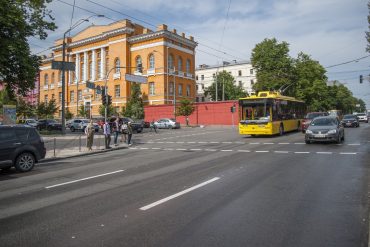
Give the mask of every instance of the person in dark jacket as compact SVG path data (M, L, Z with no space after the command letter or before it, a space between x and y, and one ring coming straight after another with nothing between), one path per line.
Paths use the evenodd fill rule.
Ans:
M132 142L131 141L133 132L131 122L128 122L127 126L128 140L128 145L131 146L132 144Z

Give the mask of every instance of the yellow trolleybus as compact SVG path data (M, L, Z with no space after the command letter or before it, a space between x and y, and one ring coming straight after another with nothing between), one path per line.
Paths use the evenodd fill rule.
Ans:
M242 135L273 135L277 134L282 135L286 132L300 129L302 120L306 111L306 107L303 101L290 97L281 95L279 92L266 91L262 91L257 94L248 97L239 99L239 133Z

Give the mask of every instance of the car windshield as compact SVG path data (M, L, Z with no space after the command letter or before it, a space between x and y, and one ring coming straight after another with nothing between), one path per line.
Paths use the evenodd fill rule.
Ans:
M319 119L314 119L311 123L312 126L329 126L336 125L335 120L330 118L317 118Z
M357 114L357 116L367 116L364 114Z
M83 123L89 123L89 120L82 120Z
M58 123L54 120L48 120L49 123Z
M309 113L304 117L307 119L313 119L320 116L324 116L324 113Z
M346 115L342 118L345 119L354 119L357 118L353 115Z
M36 123L36 121L32 119L31 120L27 120L28 123Z

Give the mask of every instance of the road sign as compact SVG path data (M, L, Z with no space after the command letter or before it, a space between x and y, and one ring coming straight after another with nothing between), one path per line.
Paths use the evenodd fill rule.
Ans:
M97 94L101 94L102 92L102 88L98 85L95 89Z
M127 81L139 83L147 83L147 77L143 76L129 74L125 74L125 80Z
M67 71L75 71L75 63L73 62L64 62L64 70ZM62 68L63 62L61 61L52 61L52 69L58 70L62 70Z

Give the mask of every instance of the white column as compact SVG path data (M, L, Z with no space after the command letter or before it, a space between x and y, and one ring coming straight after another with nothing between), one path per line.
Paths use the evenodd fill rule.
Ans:
M86 52L84 52L84 69L83 80L85 83L88 79L87 77L88 67L88 53Z
M100 78L103 78L101 79L105 78L105 66L106 58L105 60L106 54L104 46L102 49L101 47L101 53L100 51L101 57L100 61L101 65Z
M94 81L96 80L96 50L93 50L92 53L92 69L91 74L92 72L92 76L91 80Z
M80 71L80 53L78 53L76 54L75 65L75 82L78 83L79 83Z

